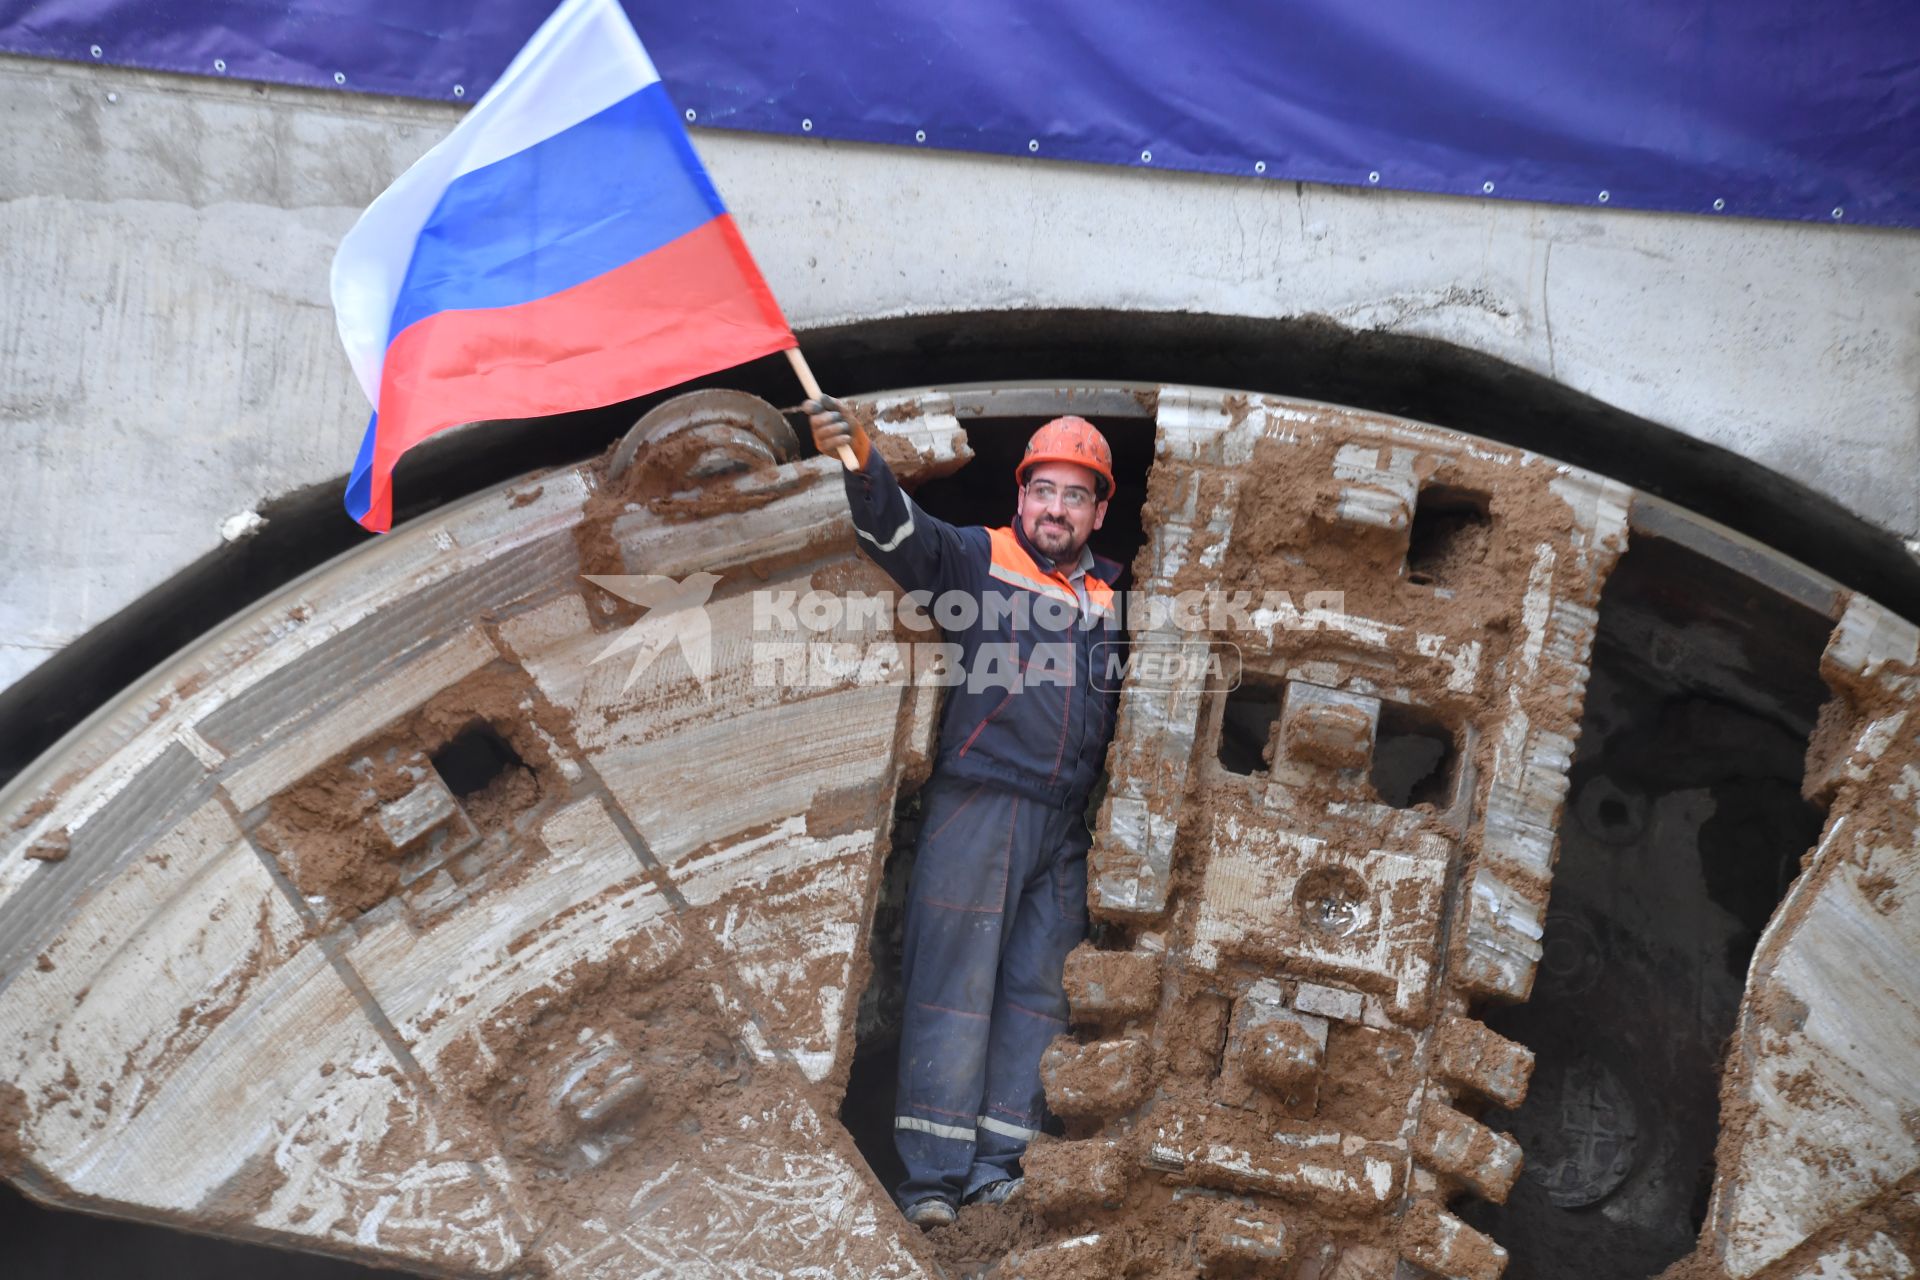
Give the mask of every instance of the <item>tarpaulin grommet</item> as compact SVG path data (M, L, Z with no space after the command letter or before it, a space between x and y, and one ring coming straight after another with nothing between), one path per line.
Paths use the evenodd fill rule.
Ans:
M1263 174L1266 170L1266 163L1263 161L1256 161L1253 167L1256 174Z
M1482 189L1483 193L1490 194L1494 192L1495 188L1494 182L1490 181L1485 181L1482 185Z
M463 98L465 94L465 89L463 84L454 84L452 91L454 98Z
M1039 151L1039 141L1036 139L1030 139L1027 145L1029 152L1032 153Z
M924 143L926 140L926 133L923 129L915 131L914 138L917 143Z
M686 108L683 113L686 122L690 124L696 122L697 118L697 113L695 109L691 108Z
M344 72L336 71L333 75L334 82L338 85L345 85L347 77Z
M1831 216L1834 220L1838 220L1842 219L1844 215L1844 208L1836 206L1831 212Z
M1598 194L1597 198L1600 203L1608 203L1610 200L1610 191L1602 189Z
M1143 149L1140 154L1140 162L1150 164L1152 161L1152 154L1150 150Z
M89 51L92 58L99 59L103 56L103 50L101 46L97 44L92 44Z
M804 132L811 132L813 128L813 123L811 118L803 118L801 122L801 127Z
M1715 198L1712 203L1712 206L1715 211L1720 211L1724 210L1725 202L1723 198Z
M1368 173L1367 177L1369 184L1379 184L1381 177L1380 173L1376 170Z
M227 69L227 62L222 58L216 58L213 62L213 67L216 73L224 74Z

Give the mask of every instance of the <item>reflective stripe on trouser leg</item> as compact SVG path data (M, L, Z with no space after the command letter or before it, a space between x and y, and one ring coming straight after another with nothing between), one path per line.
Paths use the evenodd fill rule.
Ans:
M936 778L924 794L921 831L909 895L903 953L904 1008L896 1105L895 1145L908 1174L896 1193L903 1206L932 1195L958 1202L974 1159L977 1117L983 1111L989 1038L1009 885L1025 882L1035 857L1043 824L1033 803L997 789Z
M978 1129L1027 1143L1041 1135L1040 1129L1020 1126L983 1114L977 1118Z
M1068 1008L1062 978L1065 956L1086 936L1086 859L1090 838L1079 810L1050 815L1043 836L1043 852L1010 912L1003 940L987 1060L987 1076L972 1165L965 1193L1018 1174L1018 1161L1044 1121L1045 1105L1038 1064L1049 1042L1066 1029Z
M895 1120L895 1129L928 1134L938 1137L973 1143L976 1137L976 1130L970 1126L965 1127L945 1124L906 1115L896 1115Z

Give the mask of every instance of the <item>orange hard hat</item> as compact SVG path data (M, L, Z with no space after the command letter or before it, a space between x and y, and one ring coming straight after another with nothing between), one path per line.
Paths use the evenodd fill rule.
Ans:
M1069 463L1085 467L1095 472L1101 483L1099 498L1103 500L1111 496L1114 486L1111 451L1107 440L1093 424L1077 416L1062 416L1044 424L1031 436L1016 472L1017 479L1024 484L1028 470L1042 462Z

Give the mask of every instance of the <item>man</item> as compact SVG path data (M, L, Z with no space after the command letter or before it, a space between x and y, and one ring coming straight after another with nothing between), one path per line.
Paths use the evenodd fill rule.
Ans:
M927 591L968 676L948 689L934 773L922 794L921 827L907 913L903 970L905 1001L894 1138L908 1175L896 1194L909 1220L925 1228L951 1223L961 1203L1001 1203L1020 1186L1019 1160L1045 1117L1038 1063L1046 1045L1066 1027L1063 960L1086 932L1086 805L1102 769L1118 698L1092 677L1097 645L1118 640L1118 565L1090 553L1086 541L1104 522L1113 488L1111 449L1096 427L1077 417L1056 418L1035 432L1017 469L1015 520L1008 528L955 527L928 515L907 496L865 432L831 399L808 402L814 442L824 455L850 445L858 465L844 476L860 548L907 591Z

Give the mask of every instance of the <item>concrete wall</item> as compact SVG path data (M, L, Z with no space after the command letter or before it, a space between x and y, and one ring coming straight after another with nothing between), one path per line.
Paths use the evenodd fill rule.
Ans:
M701 131L696 140L796 329L931 312L1071 308L1281 318L1323 314L1349 327L1431 337L1498 358L1778 471L1905 539L1920 529L1920 235L1895 231L1629 213L1160 173ZM271 497L344 475L368 413L335 338L325 285L332 249L362 206L453 124L453 108L0 57L0 415L12 464L0 470L0 688L220 543L222 524Z

